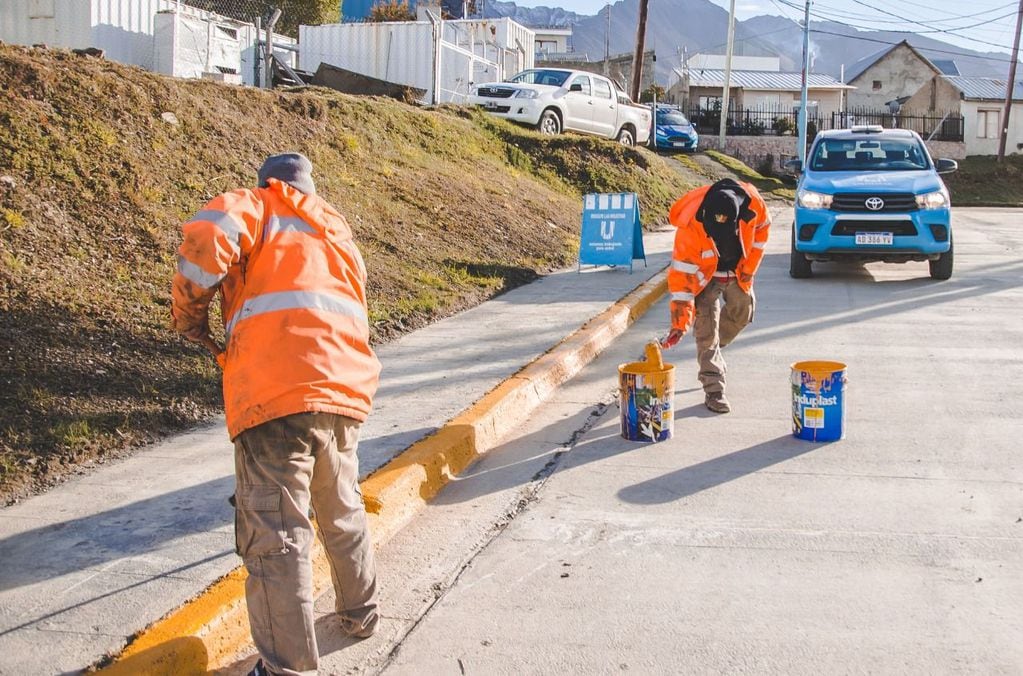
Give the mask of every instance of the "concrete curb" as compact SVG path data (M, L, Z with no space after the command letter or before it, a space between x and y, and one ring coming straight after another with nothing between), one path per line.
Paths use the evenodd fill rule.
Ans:
M521 424L555 389L579 372L667 292L666 267L497 387L430 436L415 443L361 483L375 545L380 546L403 527L443 486L480 456L496 447L505 434ZM244 594L245 570L240 567L211 585L200 595L133 637L125 649L97 673L112 675L200 674L229 665L250 641ZM317 542L313 555L313 579L316 597L330 587L330 568Z

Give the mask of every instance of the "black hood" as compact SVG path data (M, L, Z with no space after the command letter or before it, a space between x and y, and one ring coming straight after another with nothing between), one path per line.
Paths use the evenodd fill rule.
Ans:
M721 179L713 184L708 190L696 214L696 219L706 225L708 216L716 214L726 214L730 223L739 220L748 221L755 217L755 212L750 208L751 198L747 191L737 182L733 179Z

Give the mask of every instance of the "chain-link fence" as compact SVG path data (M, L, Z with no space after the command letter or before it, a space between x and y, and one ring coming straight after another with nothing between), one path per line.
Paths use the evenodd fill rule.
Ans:
M272 16L277 8L283 13L275 27L275 32L297 38L299 25L317 25L325 23L335 23L340 21L340 0L182 0L182 4L213 12L231 18L251 24L258 18L264 23Z

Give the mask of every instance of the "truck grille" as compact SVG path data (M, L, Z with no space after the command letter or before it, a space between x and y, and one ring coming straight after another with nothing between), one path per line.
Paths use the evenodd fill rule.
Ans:
M850 219L837 221L832 230L832 235L841 236L853 236L858 232L889 232L894 235L907 236L914 236L918 234L917 228L912 221L906 220L858 220Z
M508 88L494 87L480 87L478 90L478 96L490 98L509 98L514 94L516 90Z
M910 193L835 193L830 210L844 212L876 213L917 211L916 197ZM880 199L882 204L879 208L873 209L867 206L869 201Z

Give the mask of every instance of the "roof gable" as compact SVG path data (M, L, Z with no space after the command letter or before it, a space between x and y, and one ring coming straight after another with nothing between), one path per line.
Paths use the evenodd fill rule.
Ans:
M851 83L855 80L863 75L869 68L878 63L891 53L900 47L906 47L925 65L929 68L936 74L942 74L942 71L932 62L908 42L908 40L904 40L865 57L856 62L846 69L846 83Z

